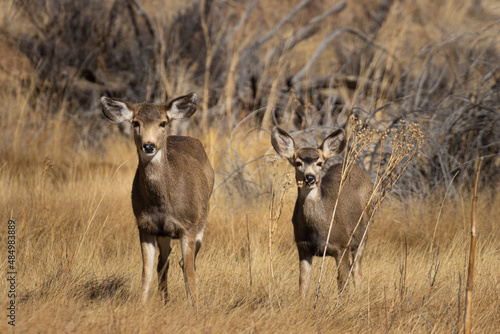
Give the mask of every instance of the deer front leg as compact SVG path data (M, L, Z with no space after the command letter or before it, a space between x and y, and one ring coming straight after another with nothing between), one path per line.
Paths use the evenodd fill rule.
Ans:
M159 253L157 269L158 277L158 284L160 292L164 292L163 293L165 300L166 300L168 296L167 283L167 277L169 266L169 255L171 251L170 245L171 239L170 237L157 237L157 241L159 249Z
M192 236L185 232L181 237L182 262L182 266L183 270L187 296L188 302L191 298L192 305L197 308L196 274L195 273L195 255L196 247L195 240Z
M142 283L142 302L144 303L147 301L149 289L153 274L154 259L155 253L155 237L148 233L144 232L140 232L140 236L141 248L143 260Z
M310 278L310 274L313 256L307 251L303 249L298 245L299 256L300 266L299 287L302 298L305 298L309 286Z

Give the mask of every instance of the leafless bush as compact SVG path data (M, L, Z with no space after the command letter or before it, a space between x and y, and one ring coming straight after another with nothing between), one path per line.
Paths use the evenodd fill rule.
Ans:
M500 122L500 79L498 46L499 24L495 17L485 18L484 30L448 33L438 36L423 47L408 65L377 40L393 5L392 1L382 0L365 15L368 20L356 27L328 25L330 30L322 30L322 26L346 8L344 1L298 18L313 4L311 0L298 1L272 26L256 25L252 18L259 9L258 1L234 2L232 7L222 0L207 0L195 3L166 22L153 21L136 0L97 1L52 1L22 1L18 3L34 27L33 33L18 40L18 45L38 67L38 100L45 100L50 110L67 109L72 118L81 124L96 123L83 137L90 142L98 142L106 133L98 121L98 97L105 94L133 101L157 101L178 93L176 89L184 84L201 95L201 119L193 119L193 125L200 130L223 126L230 132L241 120L250 115L254 126L265 129L280 124L290 130L326 131L331 126L342 126L352 113L373 128L384 130L398 128L401 120L422 125L426 142L418 158L408 166L394 191L403 196L409 193L424 194L444 185L457 189L470 183L476 159L484 157L482 180L494 185L499 180ZM377 164L384 164L391 148L379 143L359 156L368 170L374 172ZM304 64L297 66L292 57L299 44L319 36L320 31L323 37ZM320 65L325 54L335 55L328 73Z
M420 194L445 186L457 190L464 185L471 186L474 178L474 170L479 158L484 157L484 172L482 179L485 185L495 186L500 179L498 168L500 145L500 115L498 111L500 106L499 84L500 76L498 65L500 58L494 47L496 39L491 31L473 35L454 35L434 46L430 46L421 52L419 58L424 60L420 65L412 64L418 68L416 76L410 74L414 68L409 68L398 85L398 95L386 109L391 115L391 124L395 124L402 119L423 124L427 144L416 161L409 169L409 173L404 177L402 187ZM453 56L458 58L455 63L442 60ZM496 33L500 29L497 24Z
M153 28L142 15L135 1L118 0L113 3L92 0L87 2L73 1L22 1L17 3L30 20L34 28L33 34L18 38L18 46L37 66L37 80L38 93L34 98L46 100L46 108L53 113L63 107L72 119L85 125L95 120L98 113L98 99L102 94L124 97L134 101L143 101L154 90L155 78L151 69L154 65L155 56ZM103 128L96 124L96 128L85 139L89 141L100 141Z

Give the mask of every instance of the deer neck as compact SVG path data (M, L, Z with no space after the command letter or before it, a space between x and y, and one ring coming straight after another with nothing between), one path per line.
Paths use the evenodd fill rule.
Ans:
M318 183L315 187L302 187L298 189L298 194L296 206L299 216L302 216L306 224L315 224L317 217L324 217L325 208L325 202L322 197L322 192Z
M298 188L298 199L305 204L308 203L314 203L321 202L321 191L320 184L316 184L314 187L310 187L306 186Z
M139 151L139 164L138 168L140 183L150 188L158 188L158 192L162 187L164 176L168 170L166 155L165 149L160 149L152 156L144 154L142 151Z

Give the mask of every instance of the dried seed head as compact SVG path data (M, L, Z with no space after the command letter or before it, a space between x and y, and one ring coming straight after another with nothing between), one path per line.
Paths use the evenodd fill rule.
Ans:
M285 178L283 185L284 190L286 191L293 187L294 183L294 179L292 173L288 173Z

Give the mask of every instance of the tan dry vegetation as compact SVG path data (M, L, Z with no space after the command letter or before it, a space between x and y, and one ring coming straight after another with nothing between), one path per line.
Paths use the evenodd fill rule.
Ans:
M96 332L127 333L175 332L356 333L445 333L462 331L466 274L470 238L471 194L465 187L457 197L450 197L444 189L424 198L417 193L404 200L389 196L378 212L371 227L363 263L364 285L339 298L336 289L334 260L328 257L317 308L313 308L314 294L319 274L320 258L313 261L312 282L307 300L301 301L298 291L298 261L290 222L296 193L293 186L284 198L282 215L276 223L272 239L272 278L270 272L269 236L271 189L282 191L283 183L292 170L285 161L265 157L272 152L268 134L243 127L232 133L213 127L206 132L190 127L191 121L184 122L185 132L202 140L217 175L209 224L197 262L199 312L187 307L182 273L178 263L181 257L179 242L174 242L169 275L169 300L165 305L154 288L149 304L142 306L139 301L141 260L139 243L130 201L131 182L138 162L132 140L116 133L114 124L106 126L110 134L96 149L89 149L81 138L83 133L92 133L92 124L82 128L64 116L64 106L56 113L45 112L45 101L31 99L37 87L22 77L11 82L0 91L3 106L0 112L0 170L1 272L7 272L6 223L10 218L16 222L17 309L16 330L23 333ZM478 241L473 299L473 332L494 334L500 327L500 277L498 273L500 258L499 195L494 190L484 190L479 193L477 220ZM437 28L452 30L451 23L469 30L471 25L463 8L468 8L469 2L460 7L452 7L450 2L436 10L426 8L431 2L400 1L376 39L400 57L392 75L397 76L423 46L430 41ZM300 69L321 41L320 35L302 44L287 58L289 67ZM353 3L339 19L338 26L366 19L365 7ZM283 14L274 10L267 17L265 8L258 8L257 23L271 26ZM178 71L177 86L168 91L189 89L190 68ZM315 68L330 74L336 70L328 60L336 54L325 52ZM150 11L164 4L158 1L145 1L144 7ZM354 102L363 92L346 92L344 100ZM7 280L1 279L0 286L1 295L6 297ZM12 330L3 316L0 333ZM6 12L17 15L6 0L2 5ZM365 67L379 68L381 56ZM361 97L357 102L369 105L377 103ZM484 1L485 8L498 11L494 4ZM4 14L2 29L12 20ZM271 68L264 74L277 73L283 69ZM322 9L313 7L311 17ZM391 80L382 81L391 90ZM296 2L288 1L287 6L292 7ZM281 2L272 1L278 9Z
M75 155L67 162L62 157L30 162L30 168L23 162L4 162L0 179L3 191L2 202L2 222L14 217L17 227L18 307L16 329L21 332L75 332L98 331L123 332L181 331L196 332L301 332L310 330L324 332L386 332L388 328L396 332L449 332L462 326L459 312L463 312L470 215L470 195L464 194L462 202L445 202L442 208L438 205L444 196L401 203L391 199L383 206L372 226L364 260L364 286L337 300L335 285L335 262L329 258L318 307L312 309L313 289L304 303L298 297L298 265L290 221L295 191L285 197L283 214L278 224L273 241L274 281L269 274L267 195L261 196L262 206L246 206L238 210L228 207L223 195L216 196L204 245L197 262L200 298L199 313L187 307L181 271L177 264L181 258L179 244L175 244L171 258L172 268L169 274L170 300L164 305L156 291L147 306L140 306L139 299L141 262L139 244L130 204L130 186L135 164L135 155L124 150L104 157ZM479 196L478 223L479 236L474 293L474 329L479 332L494 332L499 323L498 315L500 284L497 265L500 260L499 229L492 218L499 215L498 208L488 204L499 200L498 195L483 193ZM252 285L249 286L247 221L249 228ZM312 280L317 282L320 261L315 259ZM66 170L65 181L60 180L60 168ZM2 261L2 270L6 272L6 262ZM3 280L2 291L7 291ZM433 244L434 228L437 232Z

